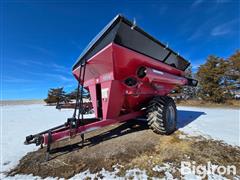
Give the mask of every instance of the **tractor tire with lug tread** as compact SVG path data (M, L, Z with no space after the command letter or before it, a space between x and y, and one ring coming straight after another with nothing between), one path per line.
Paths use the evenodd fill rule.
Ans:
M149 127L156 133L159 134L169 135L173 133L176 129L177 123L177 115L176 106L173 99L167 96L158 96L156 97L155 97L150 101L148 106L147 109L147 119Z

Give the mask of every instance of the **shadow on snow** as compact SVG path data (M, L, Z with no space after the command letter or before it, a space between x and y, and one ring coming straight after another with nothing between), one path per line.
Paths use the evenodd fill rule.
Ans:
M197 111L180 110L179 110L177 112L178 119L177 120L177 129L182 128L186 126L190 123L194 121L199 117L202 115L206 115L206 113L205 112Z
M119 137L128 134L148 129L148 126L146 121L142 120L133 120L126 122L113 129L103 132L95 136L86 139L84 143L85 148L86 146L90 147L100 143L100 142L105 141ZM177 113L178 118L177 121L177 129L182 128L186 126L190 123L194 121L199 117L202 115L206 115L206 113L205 112L195 111L182 110L178 110ZM49 159L53 159L57 157L82 148L81 142L77 143L73 144L62 147L55 148L51 150L51 154L57 153L61 153Z

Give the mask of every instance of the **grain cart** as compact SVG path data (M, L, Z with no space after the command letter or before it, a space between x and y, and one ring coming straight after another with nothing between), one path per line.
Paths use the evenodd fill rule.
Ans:
M118 15L99 33L83 52L79 57L73 67L72 72L78 83L78 96L76 102L76 106L72 117L67 119L67 122L61 125L37 134L28 136L26 138L25 144L47 145L47 152L49 152L51 143L67 138L75 137L80 134L84 143L84 133L92 131L105 126L126 121L130 121L139 117L145 116L148 122L149 127L156 133L169 135L175 131L177 117L175 104L172 98L166 96L177 86L182 86L186 85L197 86L197 81L184 76L184 70L191 64L178 54L145 32L133 23L122 16ZM93 110L94 108L95 118L83 118L84 105L82 96L83 88L87 89L90 94Z

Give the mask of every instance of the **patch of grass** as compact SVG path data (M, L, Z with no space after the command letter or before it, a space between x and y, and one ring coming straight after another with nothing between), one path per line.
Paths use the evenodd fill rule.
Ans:
M186 106L192 106L209 107L220 107L235 108L239 108L240 106L240 100L228 100L224 103L219 103L221 104L211 102L207 102L202 100L179 100L181 101L177 101L177 105Z
M192 145L191 141L190 141L179 139L177 133L176 134L169 136L161 136L159 143L155 146L155 150L151 152L145 153L133 159L130 163L125 166L125 170L133 168L138 168L144 170L146 170L149 176L151 176L164 177L163 171L162 173L153 171L153 167L157 165L160 165L164 163L174 163L179 162L185 158L187 153L188 155L191 151L191 145Z
M223 166L231 165L235 165L237 169L237 174L240 174L239 169L240 171L240 148L230 146L223 143L219 141L208 140L204 138L200 137L188 137L188 139L180 139L178 135L182 134L178 132L173 135L169 136L161 136L159 143L155 147L155 151L149 152L135 158L128 164L126 165L124 169L138 168L147 171L147 174L151 177L164 177L163 172L157 172L153 171L153 167L157 165L163 165L164 163L168 163L173 164L174 167L179 168L181 165L181 161L188 161L192 162L195 161L197 165L205 165L209 162L218 165L225 165ZM180 178L180 173L181 172L177 171L172 173L175 177ZM231 176L227 178L232 178Z
M218 141L209 140L203 137L189 137L185 134L179 131L169 136L158 135L147 129L122 135L116 138L110 138L102 137L104 140L100 139L101 135L95 136L100 133L95 132L86 136L88 140L83 148L78 144L80 141L80 137L76 137L76 139L62 141L55 145L56 148L61 147L59 152L51 154L52 160L45 162L45 148L29 153L21 160L19 165L11 171L8 175L23 174L31 174L43 177L44 178L49 176L56 177L63 177L67 179L75 175L88 169L92 173L98 172L103 168L109 171L114 171L113 165L120 164L118 176L124 176L127 170L135 168L145 170L150 177L165 177L164 171L160 172L153 171L153 167L158 166L170 165L176 169L180 167L182 161L195 161L197 166L198 164L205 165L210 161L217 165L235 165L237 169L237 173L240 174L240 148L227 145L222 142ZM180 172L177 170L170 172L174 177L181 178ZM103 135L114 127L108 127L108 129L102 130L100 131ZM116 132L121 132L123 127L118 124L117 128L122 127ZM100 138L98 142L96 138ZM233 179L233 177L229 177L228 178Z

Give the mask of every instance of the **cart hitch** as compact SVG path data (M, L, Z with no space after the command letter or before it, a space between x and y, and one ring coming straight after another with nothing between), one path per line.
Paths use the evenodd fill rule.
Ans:
M27 136L25 141L24 144L26 145L35 143L33 144L36 144L36 146L41 145L43 142L43 137L40 135L30 135L28 136Z
M55 127L39 133L34 135L30 135L26 137L24 144L27 145L32 144L36 144L36 146L37 146L42 144L44 139L43 140L43 135L49 132L50 131L52 131L57 130L61 128L66 127L68 126L68 122L66 122L66 123Z

